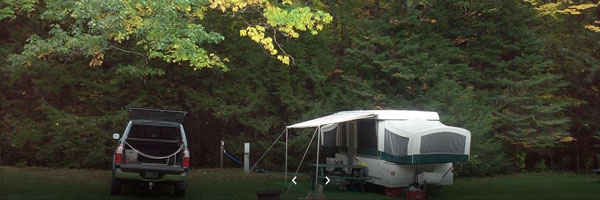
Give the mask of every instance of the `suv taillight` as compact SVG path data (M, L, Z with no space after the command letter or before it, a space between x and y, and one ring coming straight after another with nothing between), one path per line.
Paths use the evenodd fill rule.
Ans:
M188 166L189 168L190 156L189 152L187 148L185 148L184 153L183 163L183 167L187 168Z
M123 144L120 144L117 148L114 162L117 164L121 164L123 160L122 155L123 151L124 147L123 149Z

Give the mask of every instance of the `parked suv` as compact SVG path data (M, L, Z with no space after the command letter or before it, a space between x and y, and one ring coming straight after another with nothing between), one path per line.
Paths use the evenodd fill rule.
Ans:
M186 180L190 159L185 132L182 123L187 112L177 111L163 110L139 108L129 108L130 119L121 138L118 133L113 133L113 138L118 140L118 144L113 157L111 188L111 194L115 195L121 193L122 182L140 182L144 183L151 189L154 184L159 183L166 183L173 184L175 189L175 195L181 197L185 195Z

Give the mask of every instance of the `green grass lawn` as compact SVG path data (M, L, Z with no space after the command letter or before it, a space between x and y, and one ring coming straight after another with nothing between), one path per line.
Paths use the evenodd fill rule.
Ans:
M600 199L600 176L590 173L583 174L563 173L549 173L530 173L507 175L493 177L479 178L471 178L459 177L455 178L453 185L444 187L435 199Z
M151 192L131 184L124 188L124 194L115 197L109 195L109 185L111 172L104 170L85 170L38 168L18 168L5 166L0 168L0 198L5 199L158 199L171 198L172 186L157 186ZM433 199L600 199L600 177L592 174L581 175L554 173L529 173L482 178L456 178L454 185L444 187ZM279 174L269 174L245 173L239 169L193 169L190 173L186 195L186 199L256 199L256 191L273 190L281 190L284 194L289 184L283 183L283 176ZM334 186L328 186L325 191L326 199L394 199L378 193L370 192L364 194L354 191L342 191ZM297 199L305 196L309 190L308 177L299 177L299 184L291 187L287 197L291 199Z
M0 167L0 199L125 199L172 198L173 186L157 186L151 191L131 184L123 187L123 194L116 196L109 195L109 188L111 172L106 170L87 170L65 169L35 168L31 167L23 168L7 167ZM272 174L246 173L241 169L192 169L189 175L185 199L256 199L256 191L278 190L285 194L289 185L284 183L284 176L280 174ZM359 191L327 191L327 199L384 199L389 197L380 194L372 193L361 195ZM302 176L297 180L301 183L290 187L287 198L296 199L306 196L309 191L308 177Z

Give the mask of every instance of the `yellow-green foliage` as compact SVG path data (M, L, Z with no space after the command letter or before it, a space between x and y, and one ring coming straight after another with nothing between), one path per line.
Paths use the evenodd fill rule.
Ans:
M592 3L587 3L571 5L565 5L564 3L558 2L553 3L539 4L534 1L530 1L531 4L537 6L536 10L540 11L540 14L545 15L554 15L558 13L560 14L581 15L583 10L584 11L591 8L595 8L598 7L598 4Z
M332 17L323 11L313 11L307 7L297 7L286 5L286 10L265 0L216 0L207 2L202 0L182 1L116 0L107 1L103 0L77 1L50 0L44 2L48 7L42 14L42 18L50 20L58 24L53 26L51 37L43 39L34 35L21 54L12 57L13 64L29 66L32 60L54 55L81 55L91 58L90 66L102 66L106 51L117 50L134 53L148 59L158 58L171 63L184 63L196 69L211 67L217 67L227 70L225 63L228 59L207 51L202 45L216 43L225 39L220 33L207 30L202 23L206 13L212 8L224 12L243 13L247 8L252 7L262 12L260 20L266 25L250 25L240 31L241 35L248 36L284 64L289 64L291 57L280 48L276 50L276 30L291 38L299 38L299 31L309 31L315 35L324 25L332 21ZM29 1L18 2L9 1L0 13L0 20L4 18L15 18L14 11L33 11L32 6L41 2ZM119 47L126 42L134 42L139 50L135 52ZM285 4L293 4L293 1L284 1ZM273 36L267 36L272 30Z
M535 0L526 0L526 2L530 3L535 6L537 11L538 10L541 15L548 15L557 18L557 14L576 15L582 15L584 11L588 11L592 9L597 8L600 4L600 2L596 3L585 3L569 5L569 4L561 2L548 3L542 4L539 3ZM590 30L594 32L600 32L600 27L597 25L600 21L594 21L594 23L585 25L584 28Z
M210 7L225 12L229 11L234 13L243 12L246 8L251 7L262 9L265 25L250 25L240 31L240 36L247 36L257 43L261 44L262 47L272 55L277 55L277 59L288 66L290 61L290 56L284 53L279 53L276 49L274 43L277 43L276 36L277 31L281 32L290 38L297 38L300 36L299 31L310 31L313 35L318 34L318 31L322 30L324 25L332 22L332 17L327 13L320 11L313 11L308 7L298 7L288 10L277 6L267 0L210 0ZM273 31L273 37L265 36L267 30ZM291 0L284 0L282 4L296 4Z

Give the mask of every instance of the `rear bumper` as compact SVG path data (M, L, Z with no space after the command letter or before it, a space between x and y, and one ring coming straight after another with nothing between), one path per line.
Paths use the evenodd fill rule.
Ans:
M123 170L121 171L132 172L153 171L165 173L172 173L170 174L178 173L182 173L187 171L188 170L178 166L153 165L143 164L122 164L119 168Z
M120 168L116 168L114 172L114 177L119 179L130 180L142 181L153 182L181 182L186 180L187 176L187 169L179 167L163 166L157 166L137 164L123 164ZM158 178L147 178L143 176L147 172L154 172L158 173Z
M187 176L187 172L185 172L181 174L165 174L160 177L161 178L155 179L151 179L143 178L141 174L144 172L125 172L119 169L115 169L115 178L129 180L143 181L152 182L180 182L185 181Z

